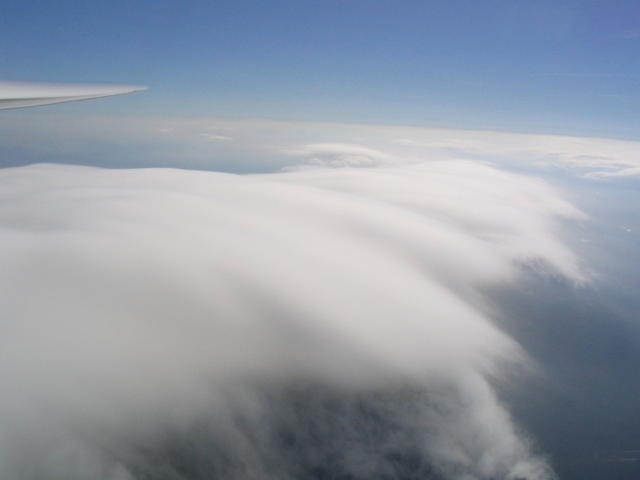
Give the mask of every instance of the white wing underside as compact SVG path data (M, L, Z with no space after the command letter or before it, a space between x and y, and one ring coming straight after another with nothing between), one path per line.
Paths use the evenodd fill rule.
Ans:
M50 104L64 102L97 98L134 92L145 89L146 87L131 85L97 84L67 83L8 82L7 82L0 82L0 109L17 108Z

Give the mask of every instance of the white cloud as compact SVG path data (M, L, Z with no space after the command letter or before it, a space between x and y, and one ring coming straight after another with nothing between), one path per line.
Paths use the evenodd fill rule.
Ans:
M334 144L325 143L321 144L309 144L298 148L285 150L281 153L287 155L304 158L305 163L291 167L294 169L302 169L312 167L329 167L333 168L348 167L371 167L404 163L402 160L380 151L359 145L347 144Z
M391 141L395 145L411 147L415 150L447 151L453 154L490 159L495 162L522 166L530 168L534 166L544 167L552 166L573 169L578 175L592 176L591 172L617 171L628 168L640 167L640 142L598 138L509 133L503 132L459 131L445 130L415 129L411 138L401 138Z
M21 163L56 160L62 162L71 159L101 166L167 166L242 172L261 172L313 166L365 167L417 163L429 160L467 158L517 168L546 170L559 168L578 177L602 177L625 170L626 176L640 168L640 142L597 138L392 126L245 120L240 121L201 119L151 118L64 117L53 120L43 114L0 117L0 133L1 147L10 151L1 162L13 161L19 153ZM96 149L106 144L110 145L108 149Z
M592 178L618 177L631 177L640 176L640 166L636 167L631 167L608 171L599 171L589 172L584 176Z
M491 323L481 289L508 284L517 278L523 263L554 271L579 282L585 279L572 252L554 234L558 220L582 216L545 182L471 161L436 161L424 164L374 168L317 170L250 176L159 169L115 170L45 165L0 170L0 301L3 323L0 351L3 394L0 404L0 475L9 478L57 472L66 478L134 478L116 452L133 439L151 439L166 427L184 429L216 407L219 419L243 405L253 412L263 400L250 394L252 385L312 382L347 391L392 388L397 382L425 389L427 396L416 416L424 450L438 470L449 478L552 478L548 465L534 454L489 385L510 365L527 363L519 347ZM325 155L351 165L351 155L387 159L374 149L342 145L311 145L297 150L302 156ZM231 445L230 462L259 470L239 440ZM234 439L246 435L237 423L220 421ZM406 415L390 402L384 411Z
M208 140L215 141L228 141L233 140L233 137L226 135L215 134L207 133L202 133L200 134Z

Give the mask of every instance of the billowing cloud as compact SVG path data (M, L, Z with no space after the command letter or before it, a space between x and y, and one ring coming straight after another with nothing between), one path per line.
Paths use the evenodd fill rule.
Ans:
M333 471L356 478L402 478L402 472L427 473L450 479L525 478L535 480L553 478L551 469L516 425L492 388L511 367L528 365L524 351L492 323L490 313L496 308L482 291L516 281L524 265L580 281L585 280L574 254L558 239L558 220L582 216L544 181L462 159L376 168L318 169L260 175L243 175L162 169L114 170L72 166L38 165L0 170L0 303L3 332L0 342L0 373L4 390L0 405L0 476L8 478L112 479L155 478L299 478L311 472ZM314 145L298 148L305 155L324 155L351 164L351 156L381 158L373 149Z

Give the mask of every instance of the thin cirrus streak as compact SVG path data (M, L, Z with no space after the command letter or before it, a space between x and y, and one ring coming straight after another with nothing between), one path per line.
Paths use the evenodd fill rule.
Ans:
M356 478L414 478L400 475L408 469L447 479L551 479L553 471L511 419L491 385L512 366L529 364L519 346L490 322L481 289L508 284L517 279L522 263L551 271L577 282L585 280L576 258L554 233L559 220L582 215L544 182L475 162L453 160L392 167L330 170L325 168L263 175L240 175L164 169L115 170L43 164L0 171L0 284L3 333L0 342L0 376L4 381L0 412L0 476L8 478L131 479L259 478L267 471L271 478L296 478L326 469ZM416 451L410 459L398 453L409 446ZM394 428L375 428L381 422Z

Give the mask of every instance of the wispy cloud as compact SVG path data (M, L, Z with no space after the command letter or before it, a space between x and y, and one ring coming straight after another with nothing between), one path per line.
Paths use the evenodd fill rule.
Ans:
M585 174L586 177L593 178L619 177L633 177L640 176L640 166L634 167L618 169L610 170L596 171Z
M202 133L200 134L208 140L215 141L229 141L233 140L233 137L225 135L216 134L208 133Z
M598 72L550 72L548 73L538 73L532 74L532 76L543 77L557 77L580 78L608 79L617 78L635 78L640 76L640 75L634 75L626 73Z

